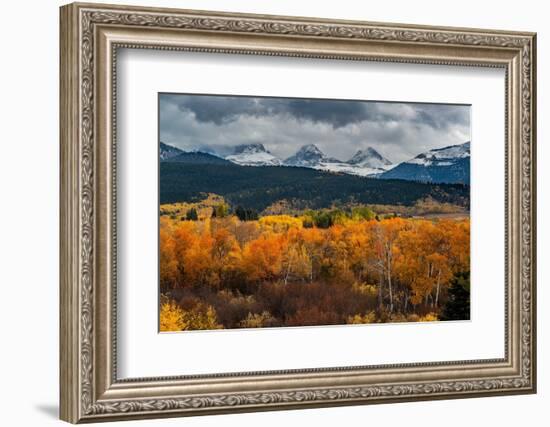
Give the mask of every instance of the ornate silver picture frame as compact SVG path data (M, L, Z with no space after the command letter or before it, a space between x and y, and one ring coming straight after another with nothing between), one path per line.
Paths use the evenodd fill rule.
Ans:
M535 151L536 37L534 33L345 21L76 3L61 7L60 120L61 149L60 290L60 418L72 423L239 412L530 393L536 392L536 190ZM121 49L143 49L344 60L502 68L505 73L505 168L505 255L505 326L504 357L497 359L300 369L168 377L120 379L117 374L117 304L116 271L117 266L116 201L117 52Z

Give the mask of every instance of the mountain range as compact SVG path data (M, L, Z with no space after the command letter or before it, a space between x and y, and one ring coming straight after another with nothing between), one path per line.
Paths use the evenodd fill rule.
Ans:
M402 179L418 181L445 183L457 183L470 184L470 142L462 144L449 146L442 148L434 149L418 155L412 159L401 163L389 170L381 174L378 178L389 179Z
M371 147L357 151L348 161L342 161L326 155L314 144L303 145L295 154L283 160L278 158L271 153L260 143L240 145L234 148L231 154L224 156L218 155L214 150L201 148L200 150L188 152L161 142L160 147L160 160L167 162L179 162L201 164L214 164L231 163L243 166L280 166L299 167L366 177L386 179L397 179L441 183L470 183L470 142L428 151L402 163L394 164Z

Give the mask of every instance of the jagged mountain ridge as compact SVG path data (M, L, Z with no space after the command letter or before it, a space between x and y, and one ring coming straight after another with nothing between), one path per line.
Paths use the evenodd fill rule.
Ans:
M361 166L366 166L372 168L377 168L382 169L386 168L393 163L384 157L377 151L371 147L367 147L366 149L358 150L355 154L347 163L354 165Z
M168 144L166 144L161 141L159 145L159 152L160 160L163 161L167 160L180 154L184 152L184 151L178 148Z
M268 150L267 151L262 143L255 143L251 144L240 145L236 147L231 155L225 157L225 159L234 163L247 166L277 166L282 164L282 161L273 155Z
M470 142L464 143L431 150L420 154L413 158L400 164L388 171L381 174L378 178L387 179L399 179L430 182L441 183L457 183L470 184Z
M287 158L283 163L287 166L312 167L314 168L319 165L323 163L342 163L340 160L326 156L315 144L308 144L302 146L294 155Z
M210 150L208 154L202 151L194 151L190 153L204 154L210 157L202 157L198 156L193 160L189 155L181 156L186 152L161 142L161 161L177 161L191 163L221 164L218 160L226 161L243 166L286 166L301 167L353 175L373 177L384 179L399 179L443 183L470 183L470 142L430 150L399 164L394 164L371 147L358 150L347 162L326 155L314 144L307 144L300 147L295 154L284 160L279 159L268 151L262 143L245 144L236 146L230 155L223 157Z
M339 173L343 173L362 176L369 176L381 173L391 166L391 162L383 157L373 148L369 147L364 150L359 150L349 161L343 161L327 156L314 144L309 144L301 147L296 154L285 160L283 164L289 166L294 166L305 167Z
M171 163L182 163L198 165L197 164L205 165L207 164L212 165L216 165L231 164L231 162L214 155L208 153L198 152L183 152L175 156L170 157L162 162Z

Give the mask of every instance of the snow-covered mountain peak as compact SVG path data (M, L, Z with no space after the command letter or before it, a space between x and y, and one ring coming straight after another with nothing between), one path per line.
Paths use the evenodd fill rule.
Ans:
M430 153L432 153L435 158L463 158L470 157L470 141L465 143L456 145L448 146L443 148L431 150Z
M233 151L233 155L246 154L260 153L264 152L269 153L266 149L262 143L252 143L250 144L244 144L236 146Z
M454 145L441 148L433 149L427 152L422 153L411 159L406 162L405 163L429 166L433 165L438 166L446 166L451 164L459 159L462 159L470 157L470 141L462 144Z
M384 157L377 151L371 147L367 147L367 148L359 150L354 155L347 163L354 165L366 167L384 169L388 166L392 164L389 160Z
M286 159L284 163L286 165L292 166L309 167L318 167L321 163L328 162L340 162L336 159L328 158L315 144L308 144L302 146L294 155Z
M466 143L435 149L422 153L411 159L401 163L387 172L383 173L380 177L386 179L400 179L431 182L448 183L457 183L470 184L470 141Z
M325 155L315 144L308 144L303 146L292 156L286 159L284 164L290 166L305 167L329 171L336 173L343 173L363 176L367 176L383 172L391 166L391 163L372 148L368 148L358 151L348 163Z
M282 164L281 160L274 156L267 150L265 148L263 144L259 143L255 143L251 144L247 144L236 146L232 155L225 157L228 160L239 165L250 166L276 166Z
M303 145L297 152L296 154L305 154L314 155L325 156L323 152L314 144L306 144L308 145Z
M171 145L166 144L162 142L160 142L159 149L159 156L161 161L163 161L176 156L184 152L180 149Z

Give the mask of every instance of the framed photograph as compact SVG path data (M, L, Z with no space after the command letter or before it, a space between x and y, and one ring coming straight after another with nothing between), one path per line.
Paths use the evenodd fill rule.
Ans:
M536 36L530 33L88 4L73 4L61 7L61 215L60 352L61 418L71 423L527 393L536 392L536 217L535 148Z

